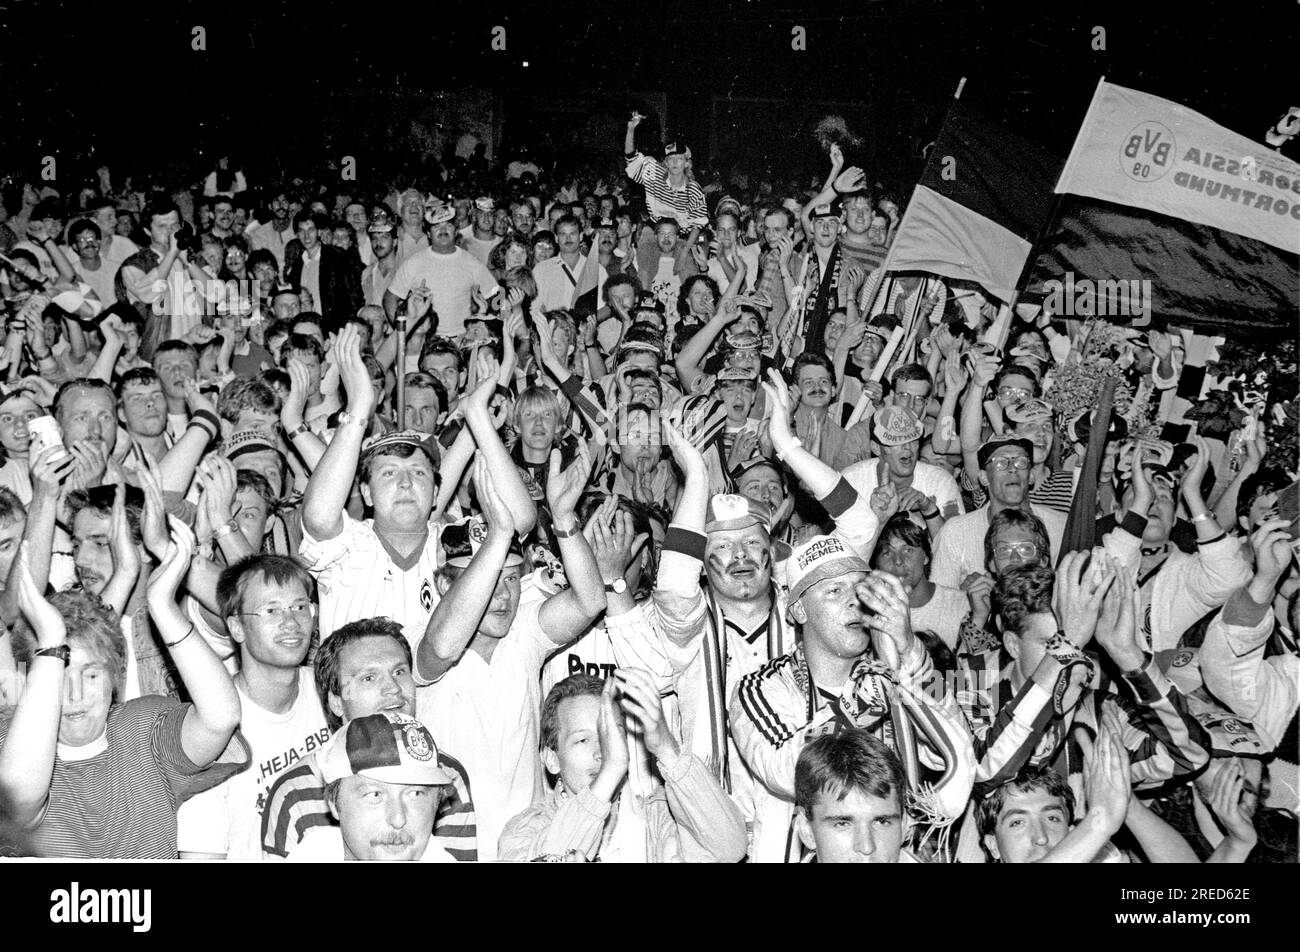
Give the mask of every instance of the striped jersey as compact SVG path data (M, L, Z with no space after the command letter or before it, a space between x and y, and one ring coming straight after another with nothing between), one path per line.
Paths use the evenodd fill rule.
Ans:
M412 557L405 559L397 555L375 531L372 520L357 521L344 513L344 529L332 539L318 541L304 526L299 556L317 581L320 610L319 623L321 640L325 640L340 627L352 621L383 616L400 623L413 650L418 643L439 598L433 576L440 564L439 553L440 524L430 523L426 542Z
M104 738L82 749L58 745L45 815L30 835L30 842L19 845L19 854L47 857L119 859L175 859L177 854L177 809L189 798L220 783L249 766L249 750L238 732L215 763L199 768L186 756L181 739L183 722L192 705L168 697L146 696L114 706L109 712ZM0 717L0 749L4 744L11 721Z
M647 206L653 219L674 218L685 231L695 225L704 225L709 222L705 197L698 183L688 178L684 188L676 189L669 183L667 171L662 164L653 158L638 152L629 159L626 170L628 177L645 188Z
M266 805L261 817L261 845L263 859L288 858L313 830L337 826L325 802L323 781L313 753L277 777L266 796ZM442 848L457 861L472 862L477 860L475 812L471 799L468 775L460 762L439 750L438 764L454 775L453 783L445 787L434 823L431 844Z

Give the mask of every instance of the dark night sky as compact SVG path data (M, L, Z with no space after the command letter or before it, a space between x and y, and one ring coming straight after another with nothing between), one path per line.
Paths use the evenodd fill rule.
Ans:
M1021 3L986 0L833 0L628 3L355 2L270 0L250 6L192 2L129 5L0 0L7 95L0 102L6 145L0 165L13 171L52 150L124 158L161 150L200 157L223 129L269 149L310 150L319 145L323 124L361 129L384 109L385 97L419 97L420 91L468 85L495 87L509 115L520 116L550 89L580 96L592 91L610 105L630 90L666 90L670 127L705 146L713 96L791 98L789 126L752 129L750 149L807 159L816 152L810 137L799 138L800 102L810 99L852 102L878 149L901 156L938 121L959 77L969 77L964 97L1013 127L1065 152L1098 76L1177 100L1255 140L1299 95L1295 53L1300 32L1300 8L1294 3ZM490 30L497 24L507 27L507 52L489 50ZM207 52L190 50L190 28L197 23L207 28ZM807 51L790 50L791 28L795 23L808 28ZM1091 49L1092 28L1106 29L1106 51ZM357 109L359 91L369 103Z

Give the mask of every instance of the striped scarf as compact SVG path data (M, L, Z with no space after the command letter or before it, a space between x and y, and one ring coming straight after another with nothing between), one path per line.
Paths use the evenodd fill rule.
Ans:
M728 755L729 739L727 720L728 700L726 627L721 607L714 598L711 588L706 584L704 588L707 621L702 649L705 666L705 683L709 711L711 748L708 763L722 787L729 793L732 789ZM788 621L785 599L778 585L772 584L770 588L772 611L767 633L768 659L778 658L795 650L796 633Z
M825 346L825 329L829 313L839 304L837 291L843 262L840 246L838 242L833 247L828 262L828 273L820 275L820 279L815 285L813 279L817 261L815 251L810 251L800 294L798 321L793 333L804 337L804 352L823 353ZM790 345L783 339L782 343L788 360L792 363L795 355L791 353Z

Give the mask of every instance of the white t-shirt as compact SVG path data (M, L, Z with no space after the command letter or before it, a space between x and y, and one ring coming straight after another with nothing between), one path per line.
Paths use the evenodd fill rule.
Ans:
M949 519L940 530L934 541L931 580L940 585L956 588L969 573L985 571L984 540L989 524L989 506L985 505L975 511ZM1064 513L1031 503L1031 512L1044 523L1049 539L1051 554L1050 564L1055 565L1060 549L1067 518Z
M432 307L438 318L436 333L445 336L460 335L471 312L471 290L476 284L484 297L490 297L496 288L495 280L482 262L464 249L457 248L450 254L439 254L426 247L415 252L400 264L388 289L399 299L404 299L414 287L425 281L431 293Z
M933 496L940 511L947 520L964 512L959 489L955 479L939 466L918 461L913 472L912 487L925 495ZM878 486L878 458L871 458L851 464L840 472L862 498L867 499Z
M543 794L543 775L539 754L539 727L542 698L539 676L546 657L556 646L541 629L538 613L547 595L530 583L526 583L515 620L507 636L497 645L490 664L470 649L439 679L417 691L417 718L429 728L440 748L461 762L469 776L476 815L479 860L495 860L499 838L506 823L533 803Z
M969 612L969 601L964 591L936 584L935 591L930 600L924 606L910 609L911 628L915 631L921 630L930 631L941 639L950 649L955 649L960 635L961 624Z
M471 224L459 232L464 241L464 249L486 266L492 249L502 240L495 236L490 240L486 241L478 239L474 236L473 226Z
M577 287L586 264L586 259L580 256L575 266L569 267L557 255L536 265L532 271L538 287L537 302L548 311L558 309L571 307ZM604 267L598 267L597 288L602 287L607 275Z
M242 709L240 729L252 752L252 762L247 769L213 788L188 799L178 811L178 849L183 852L225 854L230 860L261 860L261 815L266 795L278 774L324 744L331 737L315 688L313 670L305 666L298 669L298 695L289 711L283 714L275 714L260 707L237 685Z
M317 581L320 608L319 627L322 642L345 623L385 615L401 625L413 648L418 644L439 597L433 577L439 565L441 524L431 523L425 545L413 559L399 561L375 532L372 520L358 521L343 513L344 527L338 536L324 541L315 539L305 525L298 555Z

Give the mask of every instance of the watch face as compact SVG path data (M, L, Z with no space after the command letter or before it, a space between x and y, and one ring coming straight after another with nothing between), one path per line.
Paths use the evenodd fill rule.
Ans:
M624 578L617 578L607 586L607 589L617 594L623 594L626 590L627 584Z

